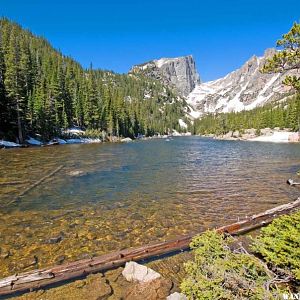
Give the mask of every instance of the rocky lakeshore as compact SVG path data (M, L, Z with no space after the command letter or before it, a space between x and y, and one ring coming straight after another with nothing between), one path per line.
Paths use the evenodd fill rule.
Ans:
M186 274L183 267L184 263L192 257L191 253L186 252L167 258L158 260L145 264L140 264L133 262L126 263L126 266L122 267L102 273L92 274L83 279L63 285L49 289L34 291L15 298L19 300L56 299L90 299L115 300L119 299L136 300L144 299L153 300L183 300L187 299L184 295L180 293L179 285Z
M125 143L134 141L135 140L163 139L167 139L171 137L186 136L191 136L191 132L180 132L173 130L168 134L156 134L151 136L139 135L134 138L113 136L109 137L105 134L96 137L87 135L84 130L77 128L72 128L67 131L67 135L61 137L56 137L51 140L47 141L43 141L38 137L28 137L23 144L16 142L9 141L0 139L0 148L15 148L37 146L51 146L55 145L78 144L87 144L107 142L112 142L114 143L121 142Z

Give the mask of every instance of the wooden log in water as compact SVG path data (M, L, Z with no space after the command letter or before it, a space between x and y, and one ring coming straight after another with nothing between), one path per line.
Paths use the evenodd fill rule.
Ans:
M31 183L33 181L27 180L15 180L17 181L12 181L0 182L0 186L15 185L19 185Z
M23 196L37 186L47 179L51 177L61 170L61 169L65 166L61 165L59 167L54 170L37 181L31 185L18 195L18 197L22 197Z
M181 250L185 250L189 249L189 245L194 235L188 235L169 241L156 243L135 248L118 251L108 254L93 258L81 260L49 268L45 268L11 276L0 280L0 295L8 295L17 292L23 292L47 286L55 283L59 283L95 272L104 271L116 267L124 265L127 261L139 261L174 252ZM293 202L276 207L259 214L254 215L244 220L215 229L220 233L229 233L233 235L241 234L268 224L275 218L281 215L290 213L300 208L300 197Z
M287 185L288 184L292 186L300 185L300 181L298 184L298 182L294 182L292 179L288 179L287 181Z
M14 199L7 204L7 206L8 206L19 200L19 198L23 196L39 185L47 179L51 177L61 170L64 166L65 165L60 165L60 166L51 172L40 179L29 186L23 191Z

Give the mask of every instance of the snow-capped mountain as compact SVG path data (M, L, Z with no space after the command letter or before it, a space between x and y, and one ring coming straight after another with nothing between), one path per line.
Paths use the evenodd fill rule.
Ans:
M200 83L200 78L198 73L196 69L195 62L192 56L192 55L174 58L163 58L156 60L151 61L140 65L133 66L129 73L133 74L140 73L146 76L160 81L167 85L175 88L179 92L181 96L188 96L191 91Z
M293 74L300 77L300 70L296 71L292 71L282 74L264 74L260 72L267 59L273 56L276 50L274 49L267 49L262 57L253 56L240 68L217 80L206 82L200 82L200 77L196 69L195 62L192 56L187 56L175 58L163 58L132 67L129 73L134 74L140 74L158 80L167 86L175 89L181 97L185 98L187 103L186 112L187 117L193 119L198 118L207 113L225 112L238 112L244 110L250 110L263 105L269 102L279 100L289 95L294 92L289 87L282 84L285 76Z
M224 77L213 81L198 84L192 92L187 97L187 102L191 108L190 116L197 118L206 113L225 112L236 112L244 110L250 110L256 107L272 101L281 99L285 96L291 93L290 88L282 84L283 79L287 74L291 74L291 71L285 74L262 74L260 71L267 59L275 53L276 49L268 49L262 57L253 56L239 69L230 73Z

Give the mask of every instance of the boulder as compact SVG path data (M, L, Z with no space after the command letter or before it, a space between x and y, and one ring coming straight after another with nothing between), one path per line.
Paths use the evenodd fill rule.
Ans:
M240 132L237 130L233 132L232 137L237 138L241 137L240 136Z
M75 170L71 171L67 174L70 176L74 177L78 177L86 175L87 174L83 171L79 170Z
M122 274L126 279L126 281L143 283L150 282L156 279L161 278L161 275L153 270L137 263L132 261L131 262L127 262L123 271Z
M166 298L166 300L187 300L187 298L184 294L176 292L174 293L173 293Z
M262 135L267 136L269 136L273 135L273 130L269 128L265 128L260 130Z
M224 135L225 140L227 138L231 138L233 136L233 132L231 131L230 131Z
M256 129L252 128L251 129L247 129L245 130L245 134L254 135L256 135Z

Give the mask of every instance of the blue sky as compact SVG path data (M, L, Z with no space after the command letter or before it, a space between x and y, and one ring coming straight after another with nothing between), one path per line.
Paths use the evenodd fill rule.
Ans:
M54 47L71 56L86 67L92 62L94 68L108 69L121 73L127 72L132 65L162 57L174 57L192 54L196 60L198 70L203 81L215 79L225 75L242 65L252 55L262 55L265 49L275 46L276 40L292 26L293 21L300 21L300 0L272 0L244 0L172 1L154 0L150 1L134 0L129 1L113 0L104 1L98 0L73 1L61 0L44 1L40 0L0 0L0 15L17 22L34 33L43 36L50 41Z

